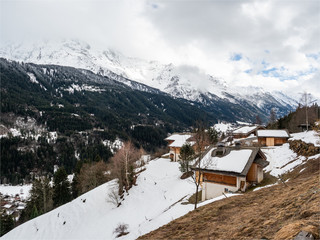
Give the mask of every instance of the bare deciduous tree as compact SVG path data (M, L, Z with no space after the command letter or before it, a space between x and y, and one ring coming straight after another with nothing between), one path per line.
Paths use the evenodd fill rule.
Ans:
M198 200L199 187L201 183L202 173L201 169L202 167L202 162L206 148L209 144L209 137L205 129L204 124L200 122L199 124L199 121L196 125L194 137L196 154L197 155L197 159L196 163L193 167L195 173L192 177L193 181L195 184L196 188L195 205L194 209L196 209L199 198Z
M309 124L308 107L317 100L313 99L312 95L309 93L308 93L305 91L302 95L300 101L301 104L304 109L305 107L305 112L306 126L308 132L309 129Z
M135 182L135 174L134 170L135 166L135 162L140 159L141 155L141 152L136 148L135 148L131 142L126 142L122 147L114 156L111 161L112 163L112 169L111 169L114 176L115 177L119 179L119 195L122 195L124 190L128 191Z
M118 190L116 188L112 188L108 194L108 198L107 201L113 204L117 207L119 207L121 202L120 197L118 193Z
M274 108L272 108L270 112L269 121L270 124L274 124L276 122L277 118L276 112Z
M259 115L256 115L256 119L255 123L259 125L262 125L262 121Z
M80 193L81 194L87 192L96 187L104 183L109 180L110 180L110 178L108 174L106 174L108 170L106 163L102 161L98 162L97 162L86 164L84 164L81 169L78 178L78 189Z

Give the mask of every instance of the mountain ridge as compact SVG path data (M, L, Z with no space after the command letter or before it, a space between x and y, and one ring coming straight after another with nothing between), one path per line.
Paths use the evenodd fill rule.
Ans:
M35 44L8 45L0 49L0 56L13 60L19 61L30 62L38 64L53 64L86 69L98 74L112 78L131 87L133 83L139 83L159 90L176 98L182 98L203 104L205 106L215 105L216 100L241 105L244 103L254 110L256 107L261 111L256 114L261 115L265 122L270 111L273 107L278 110L278 115L282 116L293 110L298 102L281 92L269 92L257 87L232 87L222 80L204 73L199 68L191 66L175 66L171 63L166 65L155 61L148 61L136 58L127 57L120 53L109 49L104 51L96 50L86 43L75 40L58 42L50 42Z

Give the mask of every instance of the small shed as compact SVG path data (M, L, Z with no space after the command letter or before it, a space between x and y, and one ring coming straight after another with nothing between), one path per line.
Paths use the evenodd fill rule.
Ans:
M200 168L202 184L202 200L213 198L222 195L222 193L229 192L245 191L250 185L260 183L263 179L263 169L269 164L266 160L266 157L258 147L250 147L242 148L238 147L225 147L211 148L202 159L200 163L201 164ZM193 166L193 170L200 170L197 166L198 162Z
M288 140L290 137L289 131L285 129L283 130L257 130L257 134L258 142L260 146L280 146L288 142Z

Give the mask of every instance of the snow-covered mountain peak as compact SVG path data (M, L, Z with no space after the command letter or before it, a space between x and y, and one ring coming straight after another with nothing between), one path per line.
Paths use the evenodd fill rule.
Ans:
M102 75L111 77L116 80L121 81L128 85L128 79L135 81L160 90L167 93L173 97L182 98L203 103L205 101L208 106L213 99L226 101L237 104L243 104L242 101L248 101L251 106L257 106L264 111L274 107L279 108L283 107L290 111L293 106L297 105L297 101L280 92L268 92L261 88L251 86L241 87L237 87L233 84L229 85L221 79L209 75L196 66L165 64L155 61L151 61L125 56L119 52L110 49L106 49L102 51L91 46L87 43L76 40L65 40L61 41L46 41L35 43L13 44L0 48L0 56L12 60L42 64L53 64L86 69Z

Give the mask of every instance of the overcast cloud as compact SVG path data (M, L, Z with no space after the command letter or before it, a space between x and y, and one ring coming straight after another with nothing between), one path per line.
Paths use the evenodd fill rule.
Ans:
M164 63L173 63L177 65L186 65L197 66L202 71L224 79L230 84L245 86L250 85L265 87L269 90L278 90L291 91L296 94L305 90L311 92L320 99L320 81L319 77L320 55L320 0L304 1L266 1L262 0L254 1L214 1L204 0L172 1L122 0L110 1L74 1L70 0L58 1L29 1L1 0L1 19L0 24L1 44L14 40L32 40L42 38L76 38L86 41L91 45L100 48L113 48L129 56L144 58L150 60L158 60Z

